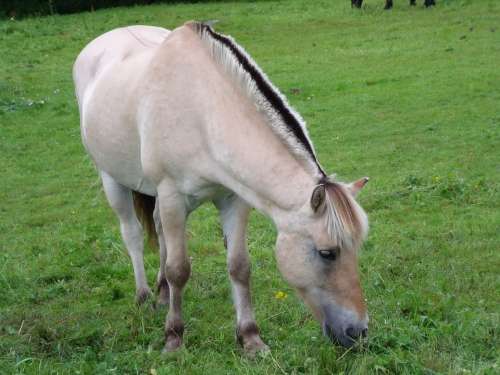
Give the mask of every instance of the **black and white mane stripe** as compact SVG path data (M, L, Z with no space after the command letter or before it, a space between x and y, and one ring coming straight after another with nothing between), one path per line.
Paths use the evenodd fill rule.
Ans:
M294 155L305 162L319 178L327 177L316 157L312 143L309 138L304 120L288 103L284 95L276 88L243 48L235 42L233 38L217 33L207 24L196 22L191 22L186 25L192 27L207 44L214 59L225 67L235 80L240 82L245 90L254 101L258 109L265 113L273 130L289 148Z

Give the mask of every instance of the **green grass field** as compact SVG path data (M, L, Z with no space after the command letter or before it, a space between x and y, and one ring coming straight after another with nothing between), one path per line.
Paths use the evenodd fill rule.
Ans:
M499 306L500 298L500 201L500 2L493 0L438 0L436 8L409 7L406 0L396 1L393 11L382 11L384 0L366 0L362 11L351 9L349 0L325 1L291 0L118 8L91 13L0 22L0 374L337 374L341 373L450 374L500 374ZM77 53L94 37L112 28L130 24L149 24L173 28L190 19L219 19L217 30L235 36L306 119L321 162L327 170L348 181L368 174L372 179L359 198L371 221L371 233L360 254L360 271L371 317L369 342L356 352L329 345L307 310L280 277L273 256L275 232L270 222L258 213L252 214L249 239L253 268L253 285L256 316L272 354L255 360L244 359L234 340L233 313L220 228L214 208L206 204L193 214L189 223L189 244L194 271L185 293L186 348L174 355L162 355L164 310L135 306L133 272L119 235L117 220L106 203L95 169L81 146L78 116L70 72ZM146 253L148 277L153 284L159 262L155 250ZM277 292L285 292L286 298L276 298Z

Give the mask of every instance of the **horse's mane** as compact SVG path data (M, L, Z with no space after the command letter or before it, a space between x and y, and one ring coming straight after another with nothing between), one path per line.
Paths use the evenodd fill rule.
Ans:
M329 236L340 246L350 248L359 245L366 235L368 230L368 221L365 213L355 200L347 189L343 184L326 179L321 183L325 186L326 206L325 211L326 224Z
M360 243L366 234L368 227L366 215L343 184L330 180L326 175L318 161L304 121L298 113L291 107L283 94L273 85L265 74L242 47L236 43L232 37L215 32L209 24L191 21L185 24L196 32L207 47L210 54L214 61L223 67L228 76L235 82L255 105L257 109L267 117L269 125L273 131L288 148L293 155L325 186L326 196L325 215L328 234L341 246L350 247Z
M270 81L266 75L243 48L235 42L232 37L215 32L209 24L191 21L185 24L196 32L207 47L214 61L221 65L232 79L263 114L267 117L269 125L273 131L288 148L295 157L312 173L320 179L326 176L316 157L312 143L309 138L305 122L297 112L290 106L285 97Z

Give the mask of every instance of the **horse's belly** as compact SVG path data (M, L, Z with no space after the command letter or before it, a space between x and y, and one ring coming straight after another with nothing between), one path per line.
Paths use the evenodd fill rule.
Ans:
M83 136L85 147L99 170L104 171L115 179L119 183L136 191L151 195L156 195L156 188L144 175L140 162L139 154L135 143L123 138L117 137L117 132L113 132L112 137L106 137L106 128L90 125L86 130L86 135Z

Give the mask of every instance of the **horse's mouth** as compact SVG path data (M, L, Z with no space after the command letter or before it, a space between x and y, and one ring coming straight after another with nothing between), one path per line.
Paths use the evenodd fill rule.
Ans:
M336 312L338 314L333 314L334 310L328 308L323 310L325 318L322 323L322 330L324 335L329 338L332 343L341 345L347 348L351 348L357 343L365 339L368 333L367 320L361 321L353 320L347 318L352 316L351 314L347 314L342 309Z
M323 321L322 326L322 330L324 335L334 344L338 344L344 347L349 348L356 344L357 341L358 340L346 334L337 334L333 328L327 323Z

